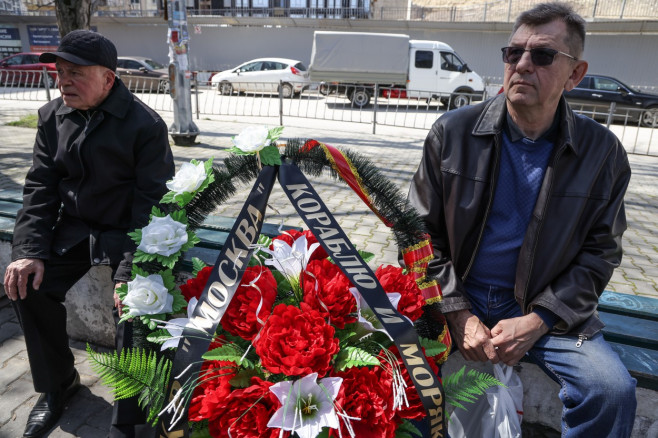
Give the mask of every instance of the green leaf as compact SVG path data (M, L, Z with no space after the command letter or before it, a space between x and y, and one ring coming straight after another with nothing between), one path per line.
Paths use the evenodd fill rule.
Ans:
M164 195L160 201L160 203L173 203L176 195L177 194L173 191L169 191Z
M281 164L281 157L278 148L275 146L266 146L259 152L261 163L264 165L276 166Z
M366 251L358 250L358 252L361 257L366 263L371 261L374 257L374 254Z
M243 360L242 356L244 355L244 350L234 344L227 344L207 352L202 357L204 360L212 360L231 361L245 368L253 368L255 365L250 360L245 357Z
M399 424L395 432L395 438L413 438L413 436L422 437L422 432L414 425L408 420L404 419L401 424Z
M342 371L348 368L359 366L372 366L379 365L380 361L376 356L371 354L360 348L349 346L340 350L336 358L336 363L335 367L338 371Z
M239 388L246 388L250 386L250 382L251 378L256 376L263 377L259 369L255 368L250 369L241 369L229 382L232 387Z
M111 388L115 400L123 399L139 395L138 403L141 408L149 412L148 421L154 424L158 414L161 410L165 400L166 387L168 383L172 364L170 360L158 356L157 352L142 350L137 348L125 349L119 353L115 351L108 353L96 352L87 344L87 353L91 367L99 376L103 384Z
M428 338L419 337L420 344L425 350L425 354L430 357L437 356L442 353L446 351L447 348L446 345L437 340L433 340Z
M484 395L486 390L490 387L497 386L504 386L501 382L489 374L470 369L466 374L464 365L460 370L445 377L443 383L446 396L446 403L458 408L467 409L461 402L470 403L474 403L479 397Z
M206 263L200 259L196 257L192 257L192 263L193 269L192 273L194 277L196 277L200 271L206 267L208 267Z
M284 129L284 127L283 126L279 126L268 130L268 139L274 142L279 138L282 133Z
M163 343L171 338L171 334L165 329L159 329L147 335L147 340L150 342L158 344L162 344Z
M227 151L236 155L255 155L255 152L247 152L243 151L235 146L234 146Z
M142 237L142 230L140 229L135 230L135 231L127 233L130 238L138 245L141 243Z

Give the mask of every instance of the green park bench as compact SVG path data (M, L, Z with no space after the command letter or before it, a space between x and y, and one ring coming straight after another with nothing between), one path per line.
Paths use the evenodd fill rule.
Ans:
M653 390L658 390L658 299L606 291L601 296L598 308L599 314L606 326L603 331L604 336L619 355L632 376L638 380L638 386ZM186 254L181 270L191 270L191 257L197 257L208 263L214 262L226 239L235 219L218 216L210 216L197 232L201 242ZM0 190L0 241L11 241L15 217L22 204L22 197L19 193ZM280 234L276 224L265 223L261 233L272 237ZM284 227L284 229L294 228L302 230L298 227Z

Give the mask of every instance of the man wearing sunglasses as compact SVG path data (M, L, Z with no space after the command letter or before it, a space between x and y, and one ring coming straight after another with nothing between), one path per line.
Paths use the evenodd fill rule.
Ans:
M621 239L626 226L623 199L631 174L626 154L618 139L604 127L590 119L573 113L561 93L578 85L589 67L582 57L585 35L585 21L564 3L542 3L517 17L508 45L501 50L504 67L504 93L482 103L444 114L433 126L425 142L423 158L410 186L409 199L424 219L433 244L435 258L430 264L430 273L438 279L443 292L443 309L455 343L466 360L501 362L515 365L526 354L562 387L558 395L564 404L561 429L563 437L629 437L633 426L636 405L634 380L600 333L603 326L596 313L598 299L622 258Z

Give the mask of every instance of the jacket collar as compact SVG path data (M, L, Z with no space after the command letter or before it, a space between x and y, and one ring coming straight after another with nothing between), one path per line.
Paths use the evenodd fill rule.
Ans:
M497 135L501 133L507 115L507 111L505 95L503 93L484 103L485 107L475 125L472 134L476 136ZM558 103L560 113L558 141L557 145L564 145L572 149L572 150L578 156L578 145L573 141L576 137L575 130L575 115L567 103L563 95Z
M114 85L110 93L107 97L96 109L98 109L108 113L120 119L125 118L129 109L130 105L134 98L132 94L122 82L120 78L116 77ZM75 109L67 106L62 102L56 113L58 115L66 115L78 111Z

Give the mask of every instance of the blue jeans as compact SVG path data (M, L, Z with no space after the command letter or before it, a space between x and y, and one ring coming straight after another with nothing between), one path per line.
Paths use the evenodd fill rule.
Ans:
M562 437L582 438L587 437L602 437L621 438L630 436L633 427L637 402L635 394L636 380L630 376L626 368L600 333L578 345L578 336L560 336L547 334L540 338L527 354L544 372L561 386L559 397L563 404L562 419ZM515 300L512 291L492 287L467 284L468 296L473 307L472 312L486 325L491 328L500 320L522 316L521 308Z

